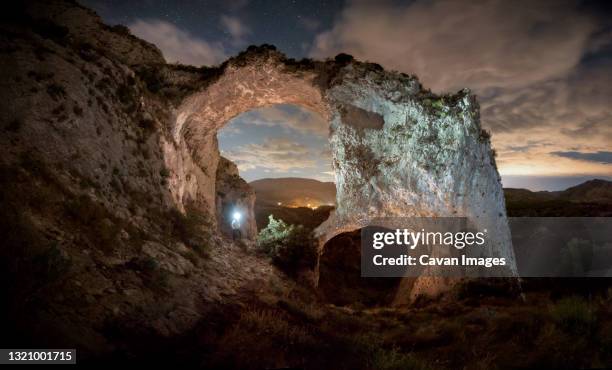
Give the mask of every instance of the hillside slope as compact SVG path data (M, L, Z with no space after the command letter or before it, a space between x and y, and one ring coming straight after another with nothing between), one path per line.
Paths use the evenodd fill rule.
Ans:
M0 255L1 293L6 303L0 306L3 348L79 348L79 360L110 353L120 348L127 353L137 350L141 338L151 342L185 333L197 326L214 306L230 304L254 288L264 297L269 286L281 291L285 285L277 270L265 259L252 254L217 234L214 223L200 203L187 206L183 213L169 189L174 180L167 164L168 157L179 158L167 129L180 96L205 78L197 68L166 64L158 48L131 35L126 27L105 25L94 12L71 1L25 1L4 4L0 26L0 98L5 104L0 105L0 233L2 240ZM162 73L177 84L166 87L150 71Z
M533 192L526 189L516 189L510 188L504 189L506 204L509 216L514 217L530 216L567 217L590 217L595 216L608 217L612 215L612 182L598 179L594 179L562 191L553 192L543 191Z

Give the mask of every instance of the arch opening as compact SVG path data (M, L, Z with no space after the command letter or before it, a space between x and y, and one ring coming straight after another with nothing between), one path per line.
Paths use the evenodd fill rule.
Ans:
M270 215L289 224L302 225L309 230L313 230L327 219L335 204L335 191L334 178L331 166L331 151L329 147L329 123L318 113L294 104L275 104L246 111L231 119L217 134L220 152L220 159L217 174L217 220L221 230L227 235L231 232L228 227L237 211L249 218L255 217L256 229L260 230L267 226ZM248 185L241 184L239 178L245 179Z
M324 96L324 90L318 81L318 72L312 68L297 72L286 64L285 56L272 49L263 47L250 49L222 67L222 74L185 98L176 111L174 124L170 129L172 140L167 141L164 148L167 167L174 170L169 180L169 188L178 207L183 209L190 203L208 213L211 220L222 232L224 216L233 212L231 199L249 191L236 168L224 160L220 151L217 133L237 118L251 111L282 104L311 112L319 116L326 125L330 122L331 110ZM252 208L253 196L247 195L239 204L245 212ZM257 230L254 223L242 232L250 239L255 238Z

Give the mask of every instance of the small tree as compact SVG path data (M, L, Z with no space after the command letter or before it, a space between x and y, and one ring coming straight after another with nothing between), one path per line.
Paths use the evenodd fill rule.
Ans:
M314 243L310 232L301 225L289 225L280 219L276 219L270 214L268 226L259 232L257 239L257 246L263 251L271 257L274 263L287 272L294 272L301 268L312 268L315 262Z

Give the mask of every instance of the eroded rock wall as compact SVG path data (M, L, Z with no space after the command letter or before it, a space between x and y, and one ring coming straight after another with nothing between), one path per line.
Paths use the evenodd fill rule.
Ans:
M0 306L3 338L24 339L48 348L61 344L67 348L79 348L81 359L134 346L135 338L169 337L183 334L195 327L209 308L227 301L257 280L264 290L270 277L280 287L285 283L267 261L248 254L225 239L214 229L215 189L218 157L215 135L211 136L210 166L203 167L183 141L175 141L170 130L176 119L176 108L187 94L209 83L209 70L166 64L158 48L132 36L126 28L105 26L96 14L72 1L25 1L4 4L0 30L0 131L0 236L0 281L0 292L6 303ZM127 344L108 332L110 322L116 330L135 336Z
M323 242L341 232L357 229L380 217L466 217L477 230L486 230L491 237L483 255L504 257L510 262L510 274L515 273L515 264L501 184L487 132L481 129L479 118L479 107L473 95L466 89L453 95L438 96L422 89L416 78L397 73L385 71L361 64L349 64L341 70L336 82L326 93L326 98L332 108L330 140L337 188L337 208L331 218L317 230ZM443 279L419 279L412 284L410 296L438 291Z

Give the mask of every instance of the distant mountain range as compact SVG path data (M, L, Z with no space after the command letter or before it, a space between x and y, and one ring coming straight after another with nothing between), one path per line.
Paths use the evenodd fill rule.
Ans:
M256 202L261 205L278 205L279 201L283 206L296 207L301 206L305 207L310 203L313 207L323 205L333 205L335 202L335 193L336 191L334 182L322 182L317 180L304 178L267 178L254 181L248 184L254 189L256 195Z
M504 191L507 202L526 201L537 201L564 200L577 203L612 203L612 182L598 179L593 179L562 191L553 191L555 192L543 191L533 192L529 190L525 189L505 188Z
M599 216L608 217L612 216L612 182L598 179L594 179L562 191L531 191L526 189L504 188L508 215L512 217L536 216L545 217L586 217ZM316 206L334 204L335 200L335 185L331 182L323 182L312 179L298 178L269 178L254 181L250 183L256 193L256 213L259 213L258 220L258 226L267 224L267 214L283 215L292 221L307 218L308 210L304 209L291 211L286 207L305 207L309 204ZM289 215L295 213L296 218Z
M275 204L279 202L288 205L298 199L309 199L322 204L335 203L335 186L333 182L322 182L317 180L304 178L267 178L253 181L249 184L255 190L258 202L262 204ZM563 200L576 203L612 203L612 182L598 179L594 179L562 191L531 191L526 189L508 188L504 189L506 201L511 202Z
M317 180L304 178L268 178L254 181L249 184L254 190L256 194L255 213L257 226L260 230L268 224L269 214L290 224L300 224L310 229L314 228L328 218L330 211L334 208L336 191L334 182L322 182Z
M598 179L593 179L562 191L549 192L545 191L532 192L526 189L518 189L508 188L504 190L508 215L512 217L537 216L556 217L592 217L596 216L607 217L612 216L612 182Z

